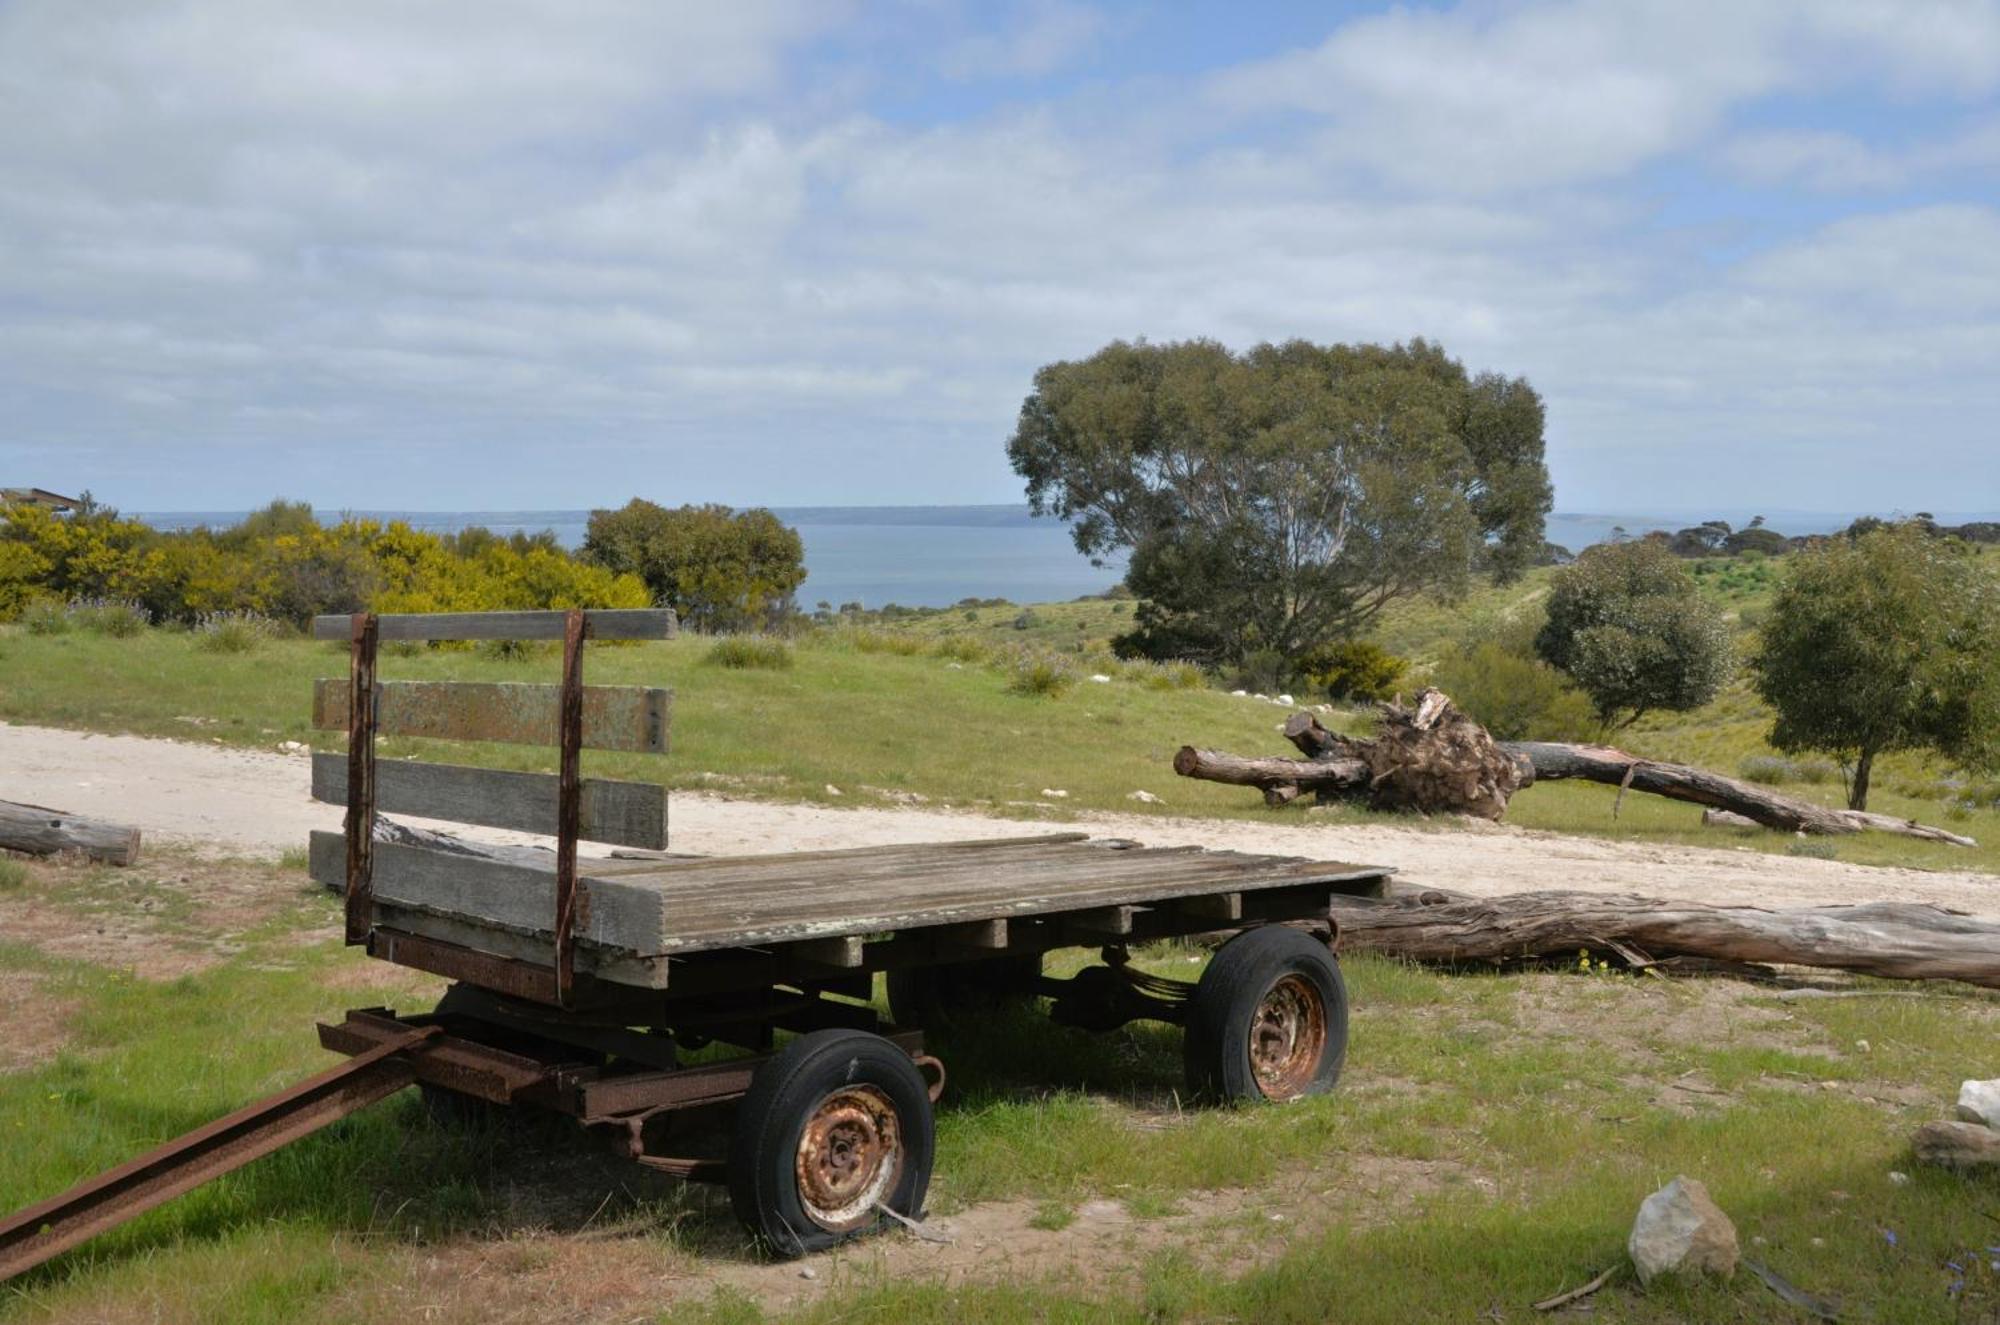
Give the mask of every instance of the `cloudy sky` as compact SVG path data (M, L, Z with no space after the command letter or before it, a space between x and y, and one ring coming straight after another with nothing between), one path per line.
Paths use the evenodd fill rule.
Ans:
M1371 6L802 1L528 0L0 0L0 481L92 490L128 509L232 509L284 494L328 507L550 508L652 498L783 504L986 502L1020 498L1001 451L1034 367L1124 338L1438 340L1472 367L1527 375L1548 401L1550 457L1561 510L2000 508L2000 0L1686 0Z

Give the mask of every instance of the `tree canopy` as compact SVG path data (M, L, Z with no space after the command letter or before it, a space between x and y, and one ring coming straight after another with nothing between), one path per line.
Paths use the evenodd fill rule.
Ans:
M1727 678L1731 664L1729 634L1719 609L1701 596L1692 577L1662 539L1599 544L1584 551L1572 565L1556 572L1547 607L1547 621L1535 638L1535 650L1544 661L1570 675L1590 699L1605 727L1626 726L1650 710L1691 710L1713 698Z
M1317 643L1352 634L1391 601L1427 590L1455 592L1479 569L1507 578L1534 563L1544 547L1543 522L1553 499L1543 456L1542 401L1524 379L1469 373L1434 344L1323 346L1297 340L1236 353L1211 340L1161 344L1115 342L1085 360L1050 363L1037 372L1007 451L1035 511L1070 520L1078 550L1094 557L1129 551L1128 585L1140 599L1136 631L1117 642L1124 653L1230 663L1267 650L1294 657Z
M803 545L798 533L762 507L737 512L724 505L683 506L673 510L636 497L621 509L592 511L580 555L613 571L634 573L644 581L657 602L674 607L687 626L700 631L746 630L769 626L794 610L793 594L806 577Z
M1781 751L1824 751L1853 766L1849 808L1865 809L1875 756L1900 749L1929 748L1975 768L2000 766L2000 585L1961 542L1935 537L1919 522L1893 526L1873 523L1794 555L1762 630L1762 647L1753 663L1758 691L1778 713L1770 740Z

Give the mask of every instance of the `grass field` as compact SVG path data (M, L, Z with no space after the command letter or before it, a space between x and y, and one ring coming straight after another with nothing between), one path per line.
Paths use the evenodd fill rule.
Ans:
M817 1263L817 1283L749 1256L718 1192L657 1180L561 1127L462 1135L431 1128L407 1093L180 1200L0 1291L5 1321L336 1322L376 1320L1255 1321L1528 1320L1528 1305L1618 1262L1636 1202L1675 1173L1699 1175L1738 1224L1746 1254L1873 1322L1990 1322L2000 1310L2000 1184L1914 1169L1906 1141L1917 1122L1945 1114L1960 1076L1999 1072L2000 996L1954 987L1847 986L1856 997L1798 999L1743 984L1554 972L1493 977L1438 975L1374 959L1347 962L1355 1019L1348 1073L1338 1093L1291 1107L1181 1110L1176 1037L1150 1026L1091 1038L1025 1013L932 1042L950 1067L932 1208L952 1247L889 1237ZM0 882L0 1209L24 1204L326 1064L309 1024L353 1005L427 1006L439 985L340 947L335 905L292 868L159 854L133 871L34 861ZM1596 1320L1785 1320L1787 1310L1745 1271L1727 1285L1639 1288L1621 1278L1592 1300ZM1166 945L1144 954L1151 970L1192 978L1198 951Z
M1061 816L1085 809L1282 821L1369 819L1363 810L1264 807L1254 792L1175 778L1169 760L1182 743L1249 752L1292 753L1278 732L1287 709L1188 683L1176 669L1121 663L1097 652L1062 660L1072 679L1057 695L1020 694L1013 658L1022 648L1011 625L978 628L956 617L960 630L920 617L894 630L834 630L808 635L787 648L783 667L711 663L716 642L699 638L590 651L586 676L596 682L674 686L677 692L671 756L586 755L586 771L753 797L850 805L932 804L1004 815ZM344 649L300 640L269 640L249 654L203 653L188 635L153 630L124 640L81 632L41 637L14 630L0 635L0 719L269 748L287 739L328 745L342 738L308 728L311 680L344 673ZM1974 851L1875 834L1810 845L1854 862L2000 871L2000 809L1953 804L1943 767L1909 755L1884 760L1871 808L1945 824L1982 841ZM1614 819L1611 788L1561 783L1527 790L1509 807L1510 824L1666 844L1739 846L1781 852L1801 847L1783 834L1705 830L1694 807L1630 795ZM1644 721L1618 739L1639 753L1735 772L1746 758L1765 754L1766 715L1740 680L1705 710ZM385 655L385 677L552 680L558 667L551 651L509 661L457 650ZM549 750L388 741L384 753L548 767ZM1466 604L1456 621L1463 630L1523 609L1541 589L1533 579ZM1416 641L1450 625L1436 607L1417 606L1387 622L1393 638ZM1102 624L1119 603L1097 600L1036 608L1050 619ZM1838 803L1838 781L1786 786L1795 795ZM1337 711L1326 720L1352 731L1366 730L1366 714ZM1162 798L1157 807L1131 799L1137 790ZM1026 646L1032 658L1058 657L1043 645Z

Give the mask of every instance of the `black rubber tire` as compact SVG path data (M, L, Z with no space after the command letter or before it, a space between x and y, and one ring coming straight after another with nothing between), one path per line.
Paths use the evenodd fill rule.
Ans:
M1297 930L1277 925L1248 930L1227 941L1211 960L1189 1002L1183 1047L1189 1095L1218 1104L1268 1099L1252 1065L1250 1047L1259 1007L1282 980L1296 975L1317 993L1325 1024L1324 1047L1301 1088L1287 1098L1327 1093L1337 1084L1345 1058L1348 1035L1348 1001L1338 962L1325 944Z
M936 965L908 967L890 971L885 979L891 1016L898 1026L937 1029L1012 1004L1023 1004L1036 997L1041 974L1041 954L1029 954Z
M935 1141L932 1107L924 1078L908 1054L880 1036L844 1029L817 1031L794 1039L758 1070L735 1118L726 1176L736 1218L773 1255L795 1258L877 1230L885 1216L871 1211L856 1227L826 1229L811 1217L799 1188L797 1158L807 1123L832 1092L854 1086L872 1086L893 1105L900 1142L901 1167L888 1187L882 1204L910 1218L919 1218L933 1166Z

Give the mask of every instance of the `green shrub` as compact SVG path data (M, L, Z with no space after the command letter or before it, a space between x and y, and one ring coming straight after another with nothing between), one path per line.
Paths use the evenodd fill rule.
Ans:
M963 663L974 663L986 660L991 654L990 647L973 637L952 635L936 641L933 652L942 658Z
M778 640L748 636L734 636L718 639L703 658L704 664L735 669L788 670L795 664L791 647Z
M71 625L71 620L63 605L49 599L43 598L31 601L21 613L20 620L24 629L31 635L50 636L68 633Z
M141 604L121 599L99 598L72 600L65 610L72 621L82 631L114 638L130 638L139 634L151 624L149 615Z
M1389 699L1395 694L1408 662L1371 641L1347 640L1319 646L1293 660L1295 673L1304 687L1323 693L1336 702L1377 702Z
M1766 755L1751 755L1743 758L1738 764L1738 773L1744 780L1767 785L1785 784L1798 780L1798 770L1792 762L1781 757Z
M1840 777L1840 770L1832 760L1815 757L1792 761L1795 780L1802 783L1818 785L1832 782Z
M1070 662L1059 655L1043 652L1025 652L1013 662L1007 689L1010 693L1029 697L1056 698L1066 692L1076 681L1076 671Z
M1202 689L1207 683L1207 676L1199 666L1189 662L1155 662L1135 660L1120 664L1120 673L1131 677L1152 690L1167 691Z
M260 614L249 612L218 612L206 614L197 621L192 632L195 646L199 651L221 654L246 654L254 651L274 633L273 624Z
M1598 726L1590 701L1561 674L1541 660L1520 655L1491 639L1477 643L1468 651L1447 659L1436 668L1433 680L1468 714L1485 726L1497 740L1590 740Z
M1835 841L1823 838L1798 838L1787 845L1786 854L1790 856L1826 860L1837 859L1838 851Z
M0 892L16 890L25 884L28 874L26 867L23 863L10 857L0 856Z
M1026 631L1039 624L1040 618L1032 609L1025 609L1013 619L1012 628L1017 631Z

